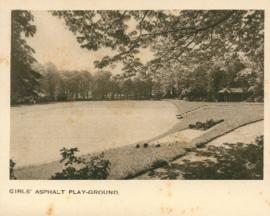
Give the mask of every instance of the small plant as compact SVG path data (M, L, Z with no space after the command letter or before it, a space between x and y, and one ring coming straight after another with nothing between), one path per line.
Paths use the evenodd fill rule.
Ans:
M10 174L10 179L16 179L14 172L14 169L16 164L11 158L10 160L10 169L9 176Z
M136 148L140 148L140 145L138 144L137 143Z
M162 146L160 144L156 144L155 147L157 147L157 148Z
M87 160L84 158L79 157L75 156L75 152L79 152L78 148L71 148L69 149L63 148L60 150L62 157L62 158L59 163L64 163L64 169L60 172L54 174L51 178L52 179L57 180L73 180L78 179L76 180L83 179L105 179L108 177L111 163L107 160L104 159L104 152L97 156L94 156Z
M147 148L149 146L148 143L144 143L143 146L145 148Z

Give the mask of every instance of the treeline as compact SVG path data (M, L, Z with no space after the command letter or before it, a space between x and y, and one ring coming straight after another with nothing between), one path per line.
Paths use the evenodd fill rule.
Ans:
M244 100L253 101L263 101L264 87L264 11L210 11L180 11L176 14L165 11L54 11L52 14L64 20L67 27L78 35L77 40L81 47L91 51L106 47L118 51L116 55L111 57L105 56L99 61L94 62L96 68L101 70L95 73L91 71L60 71L52 64L40 65L34 57L35 50L27 44L26 38L35 36L36 28L34 18L30 11L14 10L12 14L11 61L11 104L48 102L53 101L84 100L108 100L177 98L186 100L207 101L215 101L219 100L218 91L226 87L230 88L237 87L244 91ZM151 50L155 58L143 64L137 56L141 48L147 48ZM124 65L118 75L105 70L106 66L120 63ZM126 20L136 21L136 31L132 32L125 31ZM95 27L89 35L89 23ZM106 26L114 31L107 31ZM95 16L99 21L92 20ZM102 31L103 37L99 37Z
M226 87L235 87L242 88L245 93L245 99L251 101L263 101L263 74L259 73L249 65L246 65L237 59L233 62L226 62L226 67L218 66L202 66L186 69L180 68L163 68L164 72L158 70L154 73L150 73L142 72L135 74L124 73L115 75L108 71L99 71L93 74L89 71L85 70L77 71L60 71L54 64L50 63L45 65L35 64L34 70L40 73L38 94L22 97L15 103L33 103L59 101L86 100L143 100L152 99L175 98L192 101L218 101L218 91Z
M59 71L54 64L50 63L43 66L37 63L34 67L41 75L39 81L40 85L39 94L29 97L24 97L24 100L18 102L24 103L31 102L29 103L42 102L62 101L83 100L115 100L138 99L149 99L153 97L159 98L159 95L153 95L154 83L150 76L130 77L126 77L126 75L114 75L108 71L99 71L93 74L89 71L85 70L75 71Z

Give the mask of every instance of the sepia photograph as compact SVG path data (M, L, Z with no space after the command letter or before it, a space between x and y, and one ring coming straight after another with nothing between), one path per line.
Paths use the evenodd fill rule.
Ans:
M16 180L260 180L264 179L264 36L264 10L91 10L22 10L12 9L11 14L10 104L9 180Z

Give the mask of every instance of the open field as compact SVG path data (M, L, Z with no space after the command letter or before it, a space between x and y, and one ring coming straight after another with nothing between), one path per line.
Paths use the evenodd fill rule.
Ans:
M169 131L146 141L149 145L146 147L142 147L144 142L140 142L140 147L136 149L136 145L130 145L109 149L104 151L105 156L112 164L110 171L109 179L118 179L133 178L140 175L157 166L156 161L162 160L171 161L177 159L186 154L188 150L199 145L201 146L214 139L228 133L237 128L250 123L262 120L263 118L263 104L233 103L214 103L186 102L174 100L175 101L171 101L178 109L178 113L182 114L183 118L178 120L178 123L173 126ZM224 121L203 133L194 135L194 139L188 140L180 138L168 143L161 144L158 148L154 143L163 138L187 129L189 125L198 121L202 121L203 122L210 119L218 120L220 119L224 119ZM63 166L58 162L53 162L35 166L36 165L16 169L15 174L18 179L49 179L52 174L61 170ZM90 157L90 155L85 155L85 157Z
M77 147L84 154L102 151L108 149L136 143L148 139L165 132L171 127L178 122L175 117L177 110L173 104L162 101L93 101L89 102L74 102L27 106L15 107L11 107L11 144L10 148L11 158L16 161L18 167L22 166L35 165L54 161L60 159L59 150L64 147L66 148Z

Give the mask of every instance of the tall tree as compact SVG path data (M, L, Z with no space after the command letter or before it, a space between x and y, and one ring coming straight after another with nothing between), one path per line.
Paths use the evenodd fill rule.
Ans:
M22 103L25 97L38 97L40 90L38 81L41 76L39 73L32 69L31 65L37 60L33 57L34 49L29 46L26 41L24 37L33 37L36 31L36 26L32 24L34 18L32 14L28 11L20 10L14 10L11 14L11 77L11 103L18 103L21 99Z
M110 88L111 78L112 74L110 72L106 71L98 71L98 72L94 74L94 78L95 84L93 94L97 99L102 99L102 100L107 98L108 93L110 92Z

